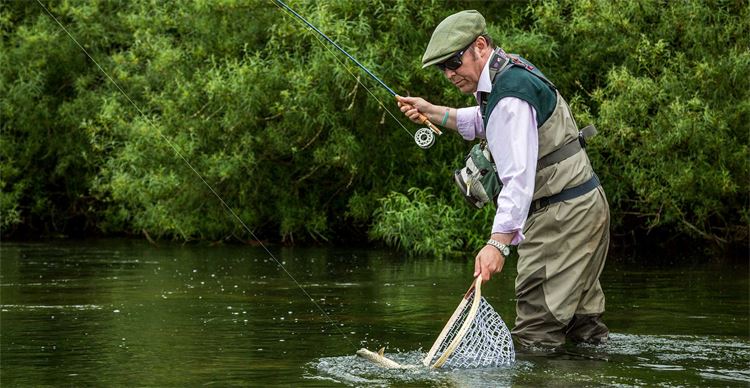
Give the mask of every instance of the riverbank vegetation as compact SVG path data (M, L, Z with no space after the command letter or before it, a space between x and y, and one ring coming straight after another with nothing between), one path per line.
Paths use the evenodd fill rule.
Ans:
M306 28L268 0L161 2L135 0L126 2L42 1L67 32L35 1L13 1L0 4L2 39L0 50L0 225L4 238L130 234L179 240L250 241L254 237L231 215L202 180L209 184L259 239L289 243L381 241L416 253L472 252L487 237L493 209L473 210L456 194L451 177L471 145L448 132L429 151L418 149L410 136L418 127L402 118L391 96L339 53L334 53ZM749 129L750 115L750 7L743 1L618 2L575 0L530 3L397 1L288 2L400 94L419 95L441 105L468 106L473 98L459 94L435 69L421 69L419 59L434 27L448 15L469 5L485 15L491 35L506 51L521 54L539 66L569 100L580 126L595 123L600 133L589 142L588 153L609 197L615 235L649 239L647 232L693 239L717 247L748 244L750 191ZM379 104L378 99L407 128L407 132Z

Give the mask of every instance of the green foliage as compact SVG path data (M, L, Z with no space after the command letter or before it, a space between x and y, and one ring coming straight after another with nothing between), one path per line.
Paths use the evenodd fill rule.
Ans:
M463 247L463 240L465 233L465 227L461 224L463 220L459 210L452 204L447 204L432 195L428 189L422 190L414 188L407 190L411 197L394 191L381 200L382 206L374 213L374 223L370 233L372 238L383 240L386 244L399 247L413 254L422 255L430 255L438 257L457 253L459 249Z
M147 232L150 236L175 239L246 240L252 237L215 196L208 184L258 238L290 241L342 241L367 235L414 252L437 254L477 248L487 237L492 210L475 211L463 204L449 178L470 146L453 133L442 136L427 152L415 147L410 135L418 128L402 118L390 95L338 52L269 0L80 2L43 2L108 75L99 68L36 2L18 1L0 3L0 94L0 227L5 234L32 235ZM531 3L479 2L470 4L486 16L491 34L507 51L520 53L535 63L560 87L581 123L595 122L600 130L588 152L611 200L616 229L624 230L640 225L722 241L747 240L749 179L748 154L748 66L748 5L733 1L625 2L569 0ZM385 0L367 2L341 0L322 2L290 1L291 5L402 95L421 95L440 105L468 106L474 98L460 94L434 69L422 70L419 59L436 23L467 5L463 2ZM391 118L380 103L398 118Z
M96 205L88 193L89 182L102 158L92 150L88 137L80 126L82 120L96 111L98 97L86 90L86 85L99 77L98 72L68 37L64 35L49 17L41 14L38 5L30 2L13 2L0 5L0 14L3 36L0 52L0 121L2 130L0 145L0 225L5 232L19 226L40 230L45 234L74 233L73 228L83 228L93 220L89 210ZM90 15L91 7L81 7L75 17L88 18L90 25L83 23L74 32L95 42L115 32L101 25L109 23L105 14Z
M750 117L750 6L734 1L695 1L673 2L635 1L629 2L583 1L543 2L527 10L535 18L531 30L556 42L556 60L549 60L548 73L574 102L573 107L580 121L594 120L601 133L588 151L610 197L616 228L644 227L665 229L720 242L747 240L748 208L750 189L750 160L748 156L748 121Z

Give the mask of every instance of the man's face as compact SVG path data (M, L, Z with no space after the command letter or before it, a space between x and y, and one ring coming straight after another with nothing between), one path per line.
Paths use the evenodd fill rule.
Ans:
M470 94L476 92L479 79L482 71L489 55L487 53L491 51L488 47L485 40L481 37L476 39L474 43L467 48L460 57L461 65L454 69L442 66L444 75L464 94Z

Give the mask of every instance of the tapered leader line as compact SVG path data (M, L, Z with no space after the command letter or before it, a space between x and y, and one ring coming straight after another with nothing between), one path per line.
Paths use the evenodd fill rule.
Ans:
M376 76L368 69L342 48L334 41L303 17L288 6L281 0L273 0L278 6L282 7L287 11L300 20L330 43L337 49L349 58L353 62L388 91L392 96L398 99L399 95L384 83L381 79ZM437 127L428 120L428 118L420 113L419 118L420 122L428 127L436 134L441 135L442 133Z
M331 325L354 347L356 347L349 337L341 330L338 323L332 319L328 313L321 307L284 266L257 237L252 231L204 178L193 166L180 151L177 146L166 137L151 120L130 98L119 85L100 65L51 12L42 4L40 0L36 0L40 6L60 27L110 81L154 130L187 165L193 172L209 189L229 212L244 228L284 272L298 287L316 308L320 311L327 322Z

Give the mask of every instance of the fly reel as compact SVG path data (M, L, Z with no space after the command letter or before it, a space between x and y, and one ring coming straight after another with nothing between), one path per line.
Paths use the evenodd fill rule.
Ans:
M414 138L416 143L420 148L425 149L429 149L435 142L435 136L433 131L429 128L423 127L416 131Z

